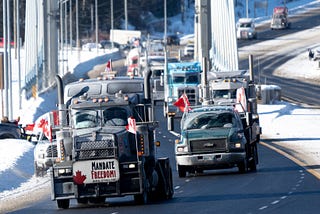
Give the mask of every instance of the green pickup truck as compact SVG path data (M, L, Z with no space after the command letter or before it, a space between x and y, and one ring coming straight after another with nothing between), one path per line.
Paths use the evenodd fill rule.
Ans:
M175 146L175 155L179 177L185 177L187 173L201 173L205 170L230 168L234 167L238 167L240 173L249 170L255 171L258 161L257 144L257 140L252 140L251 136L255 131L255 127L251 125L250 112L245 112L239 113L232 105L226 106L211 105L211 106L192 107L188 112L185 112L181 120L181 129L180 140L177 140Z

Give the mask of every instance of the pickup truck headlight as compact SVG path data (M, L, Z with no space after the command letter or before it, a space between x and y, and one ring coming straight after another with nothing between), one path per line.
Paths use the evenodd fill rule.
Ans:
M176 152L189 152L188 149L187 142L186 138L183 138L181 141L179 140L176 141Z

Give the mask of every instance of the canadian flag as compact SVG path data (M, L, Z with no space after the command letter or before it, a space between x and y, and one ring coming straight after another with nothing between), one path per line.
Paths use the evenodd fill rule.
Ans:
M242 112L247 111L247 101L245 93L245 91L244 87L240 87L242 88L238 88L236 94L236 103L240 103L242 105L240 106L241 105L236 105L236 109L238 112Z
M112 71L112 61L110 58L106 66L105 71L108 72Z
M189 105L190 107L190 104L187 96L186 93L183 93L179 99L173 104L181 110L179 111L185 112L185 110L189 110L190 109Z
M134 134L136 134L136 121L134 117L129 117L128 120L128 125L126 126L126 130Z

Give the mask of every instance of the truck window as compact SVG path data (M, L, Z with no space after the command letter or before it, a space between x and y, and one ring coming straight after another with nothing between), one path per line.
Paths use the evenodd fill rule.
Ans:
M74 125L76 129L88 128L95 127L100 124L98 122L97 112L93 110L81 110L83 111L79 111L73 112L73 117L72 115Z
M123 126L127 125L127 121L128 117L127 110L123 108L119 107L113 107L106 109L103 113L104 121L105 125L112 126Z
M212 92L213 94L213 98L219 99L218 98L232 99L236 99L236 90L214 90Z
M198 80L198 76L196 75L189 75L191 76L187 76L186 82L187 84L192 83L198 83L199 81Z

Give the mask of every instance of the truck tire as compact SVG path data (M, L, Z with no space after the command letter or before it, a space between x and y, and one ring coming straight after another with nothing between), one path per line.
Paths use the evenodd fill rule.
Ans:
M257 169L258 160L257 147L255 144L252 148L252 158L249 163L249 167L251 171L256 171Z
M63 199L59 200L58 198L57 203L58 208L63 209L68 209L70 204L70 200L68 199Z
M182 166L178 165L178 174L180 178L182 178L186 177L186 169Z
M248 166L247 162L246 157L242 162L238 163L237 168L238 166L239 173L245 173L247 170L247 164Z
M147 189L144 189L142 194L140 194L134 195L134 199L135 203L139 205L148 204L149 200L149 196L147 191L145 190Z
M159 182L157 186L156 197L158 199L162 200L171 199L173 195L174 191L173 188L172 169L170 166L170 163L168 158L164 159L158 159L156 169L157 173L159 177Z

